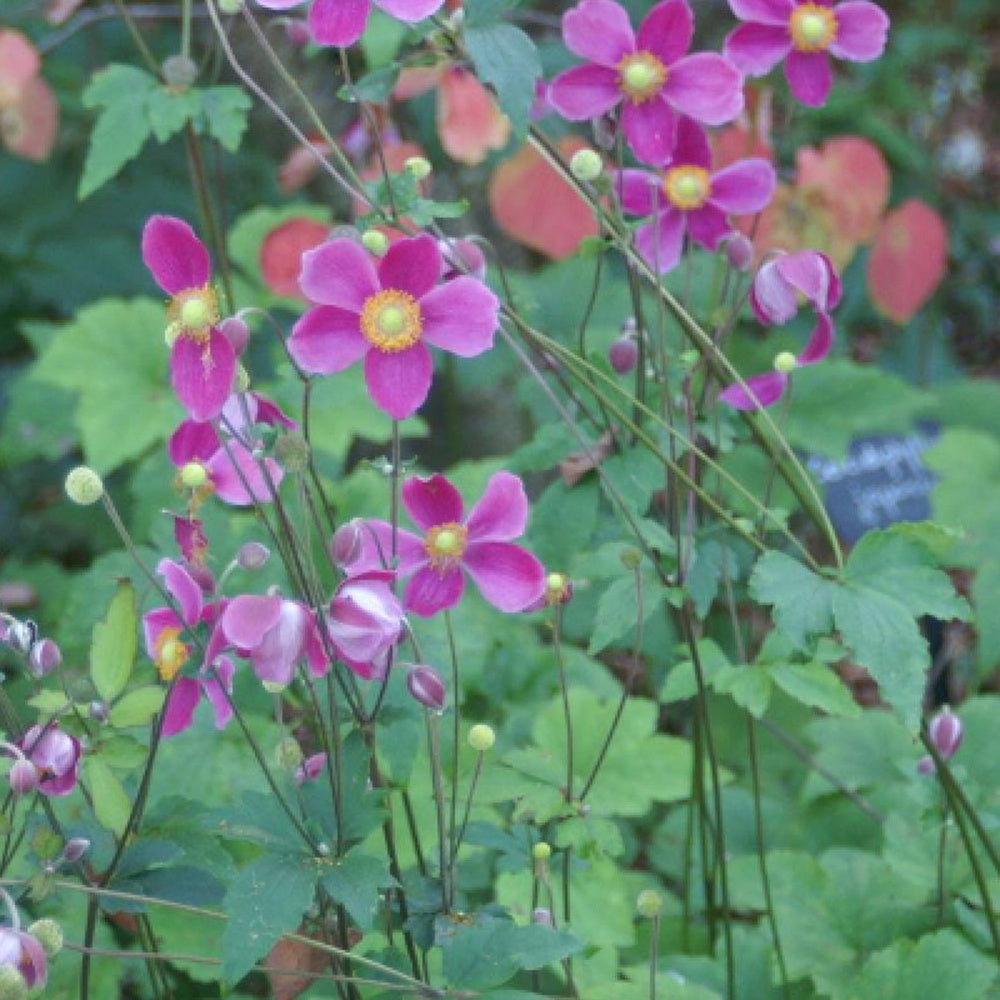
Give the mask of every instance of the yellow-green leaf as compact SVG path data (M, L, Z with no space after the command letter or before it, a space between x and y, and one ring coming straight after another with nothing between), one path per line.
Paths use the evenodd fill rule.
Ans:
M162 707L166 692L164 688L150 685L138 688L127 693L110 709L109 722L114 728L123 728L147 725Z
M85 775L88 782L96 816L101 825L119 836L124 834L131 809L131 802L121 783L102 760L95 757L88 757L85 762Z
M91 678L98 693L104 701L110 702L124 690L130 677L137 649L138 614L134 589L130 581L121 581L104 618L94 626L90 654L90 668Z

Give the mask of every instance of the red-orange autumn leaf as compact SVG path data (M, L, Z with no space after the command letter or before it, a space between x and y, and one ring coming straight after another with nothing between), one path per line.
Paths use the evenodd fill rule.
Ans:
M946 225L936 211L920 200L910 199L885 216L879 229L869 258L867 275L869 292L877 308L895 322L903 324L914 316L934 292L945 274L948 248L948 234Z
M308 218L299 218L290 220L276 227L265 238L260 249L260 267L266 285L275 293L292 297L303 298L298 281L301 268L301 258L304 253L323 242L329 233L329 226Z
M481 163L490 151L503 149L510 137L510 121L500 110L494 98L473 74L458 68L451 68L444 73L438 85L437 110L437 129L444 151L456 161L472 166Z
M503 231L513 238L553 259L562 259L576 251L581 239L598 233L598 226L590 209L570 184L531 147L526 145L513 157L500 165L489 181L488 198L493 216ZM588 144L578 137L566 137L555 145L566 161L577 151Z

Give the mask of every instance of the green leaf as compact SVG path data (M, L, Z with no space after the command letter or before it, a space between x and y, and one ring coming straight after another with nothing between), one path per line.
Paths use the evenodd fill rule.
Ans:
M149 93L158 86L156 79L148 73L131 66L114 64L96 73L81 97L86 108L103 107L92 133L77 194L79 200L83 200L116 175L125 164L137 156L150 135L151 125L146 113L146 104Z
M95 688L103 700L110 702L124 690L131 674L137 650L138 614L134 589L130 581L120 581L103 620L94 625L90 653L90 675Z
M93 802L95 815L102 826L119 836L124 834L130 813L132 804L120 781L114 775L105 763L99 757L87 756L84 763L84 772Z
M637 625L639 618L639 595L635 578L631 574L615 581L604 591L599 599L588 651L591 656L629 633ZM657 586L644 586L642 590L642 622L648 620L661 604L665 595L663 589Z
M247 115L252 106L251 98L240 88L232 85L221 85L205 89L201 93L201 101L204 124L203 129L229 152L236 152L239 148L242 138L247 126Z
M138 688L127 693L111 707L109 721L114 728L124 728L147 725L161 708L166 696L166 688L151 685Z
M223 979L231 986L236 984L272 947L283 934L295 931L313 900L316 872L310 858L282 853L273 853L260 856L239 872L228 889L222 905L229 919L223 935Z
M361 930L371 930L378 907L381 890L392 888L398 884L389 874L387 861L352 850L342 859L323 864L320 869L320 883L335 901L345 906L349 914Z
M771 551L764 554L755 566L749 582L750 595L759 603L773 605L776 625L798 649L808 649L810 636L827 634L832 629L832 582L816 575L797 561L781 552Z
M756 718L762 717L769 703L772 689L772 680L767 670L752 666L727 666L718 672L712 679L712 687L717 692L730 695L736 703Z
M146 112L153 134L160 143L164 143L183 128L190 121L194 121L201 112L202 105L199 91L192 89L180 91L173 90L165 86L159 86L149 91L146 108Z
M861 714L861 709L839 677L826 665L818 661L804 663L780 664L769 666L767 670L775 684L796 701L829 714L852 717Z
M495 87L500 107L510 120L514 134L522 137L528 128L530 110L535 100L535 82L543 73L537 49L527 34L512 25L498 22L477 27L474 23L467 27L464 38L466 47L477 74L482 81Z
M385 101L390 95L399 77L400 71L400 66L394 63L380 68L366 74L352 84L346 84L339 89L338 96L342 99L347 101L358 100L377 103Z

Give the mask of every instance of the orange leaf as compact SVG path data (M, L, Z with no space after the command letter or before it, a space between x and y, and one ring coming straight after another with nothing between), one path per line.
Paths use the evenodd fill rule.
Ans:
M877 233L868 262L867 274L869 291L877 308L895 322L903 324L913 317L935 291L946 271L948 244L948 233L946 225L938 213L919 199L910 199L886 215Z
M497 168L489 181L488 198L493 216L502 230L516 240L554 259L562 259L574 253L583 238L597 234L598 226L590 209L571 185L531 147L526 145ZM566 161L578 150L589 145L578 137L565 137L555 145Z
M472 73L453 67L443 75L439 84L437 103L437 126L443 149L453 159L471 166L482 162L490 150L504 149L510 136L510 121L499 109L494 98Z
M59 122L59 107L52 89L41 77L31 77L20 89L17 100L0 111L0 134L4 145L12 153L34 162L41 162L48 158L56 142Z
M275 293L291 297L304 298L298 283L303 253L317 246L325 240L330 231L328 226L307 217L290 220L276 227L265 237L260 250L260 265L265 284Z
M16 101L20 90L40 70L40 58L35 48L24 34L16 30L2 29L0 33L0 106L6 106Z

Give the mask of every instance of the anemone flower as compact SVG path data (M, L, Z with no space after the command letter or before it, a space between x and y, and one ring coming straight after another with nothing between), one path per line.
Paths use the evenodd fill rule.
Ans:
M69 794L77 783L79 763L82 750L80 742L74 737L62 731L55 722L44 725L36 725L29 728L17 745L38 772L37 790L47 796L61 796Z

